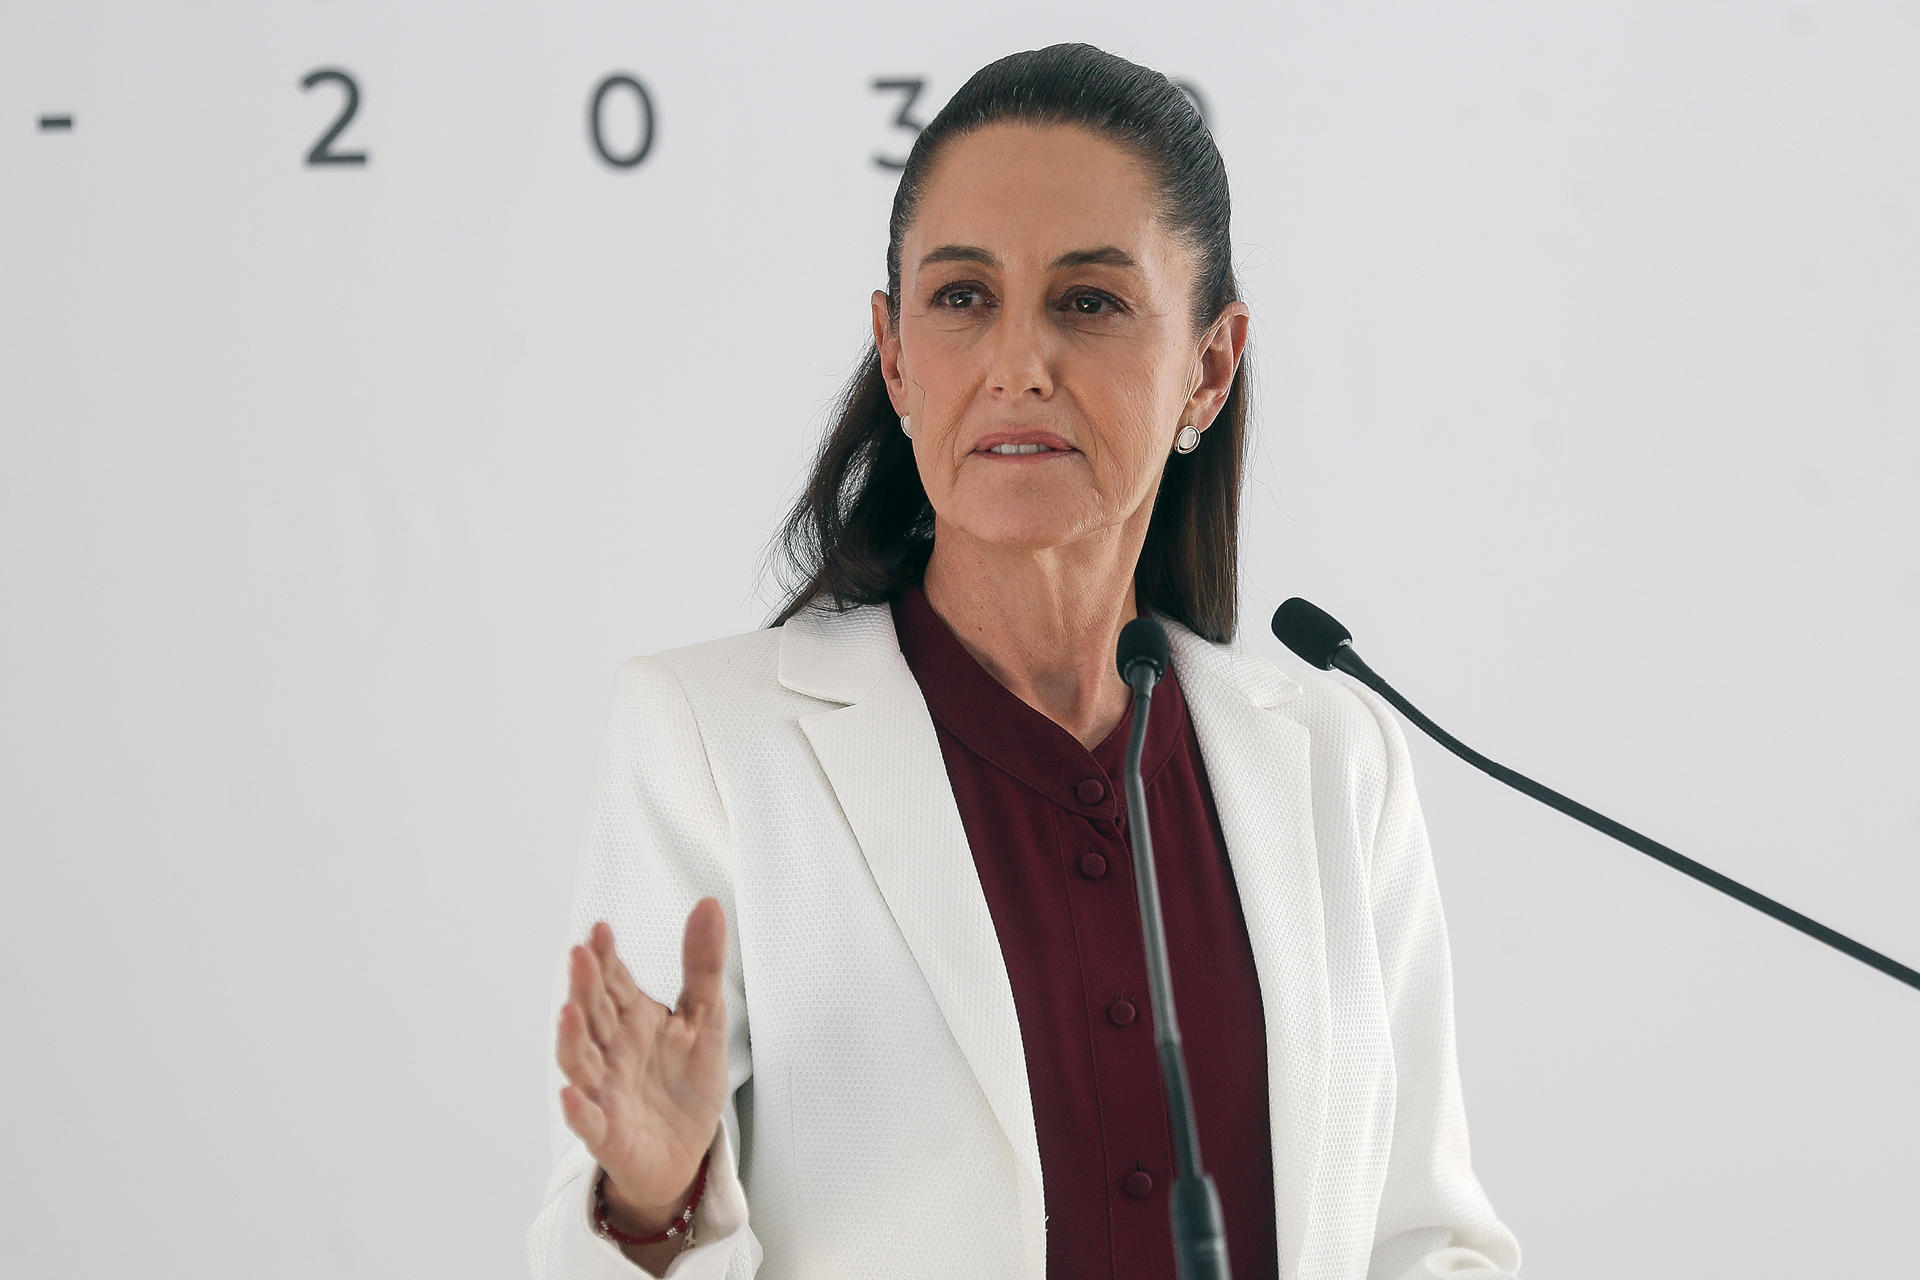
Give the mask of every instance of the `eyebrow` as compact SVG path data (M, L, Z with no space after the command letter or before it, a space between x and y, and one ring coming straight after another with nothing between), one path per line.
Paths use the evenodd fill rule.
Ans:
M1050 264L1050 270L1086 265L1108 265L1126 268L1137 268L1139 264L1128 252L1118 246L1106 245L1095 248L1075 250L1061 255ZM943 262L974 262L998 271L1003 266L997 257L983 248L968 245L948 244L937 247L924 256L919 264L921 269Z

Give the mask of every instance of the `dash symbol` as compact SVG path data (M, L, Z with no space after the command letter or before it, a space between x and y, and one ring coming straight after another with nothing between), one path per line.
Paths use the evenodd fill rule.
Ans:
M38 127L42 132L57 131L72 132L74 122L72 115L41 115L38 119Z

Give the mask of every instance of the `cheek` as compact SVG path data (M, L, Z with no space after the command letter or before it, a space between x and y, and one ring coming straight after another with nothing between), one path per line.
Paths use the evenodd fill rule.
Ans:
M920 320L910 318L902 323L901 367L910 382L919 384L931 394L938 388L949 388L959 378L967 353L957 335Z
M1167 420L1170 412L1164 404L1166 389L1164 381L1136 362L1126 367L1113 370L1111 375L1098 383L1099 400L1095 409L1109 450L1126 458L1132 466L1146 466L1159 456L1161 435L1171 438L1172 424Z

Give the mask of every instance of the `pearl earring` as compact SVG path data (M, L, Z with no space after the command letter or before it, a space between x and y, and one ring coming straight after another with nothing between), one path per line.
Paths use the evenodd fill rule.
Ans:
M1190 423L1181 426L1175 440L1174 450L1182 454L1192 453L1198 446L1200 439L1200 431Z
M911 419L909 415L902 415L900 421L901 430L906 437L912 439Z

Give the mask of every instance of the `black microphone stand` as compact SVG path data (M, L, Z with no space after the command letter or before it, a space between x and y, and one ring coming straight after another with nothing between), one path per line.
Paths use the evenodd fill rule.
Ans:
M1350 633L1331 616L1297 596L1283 603L1273 619L1274 635L1312 666L1341 670L1374 691L1431 738L1464 761L1506 785L1919 991L1920 972L1771 898L1477 752L1434 722L1372 670L1352 647Z
M1120 644L1121 674L1134 693L1132 725L1125 767L1125 789L1136 890L1139 898L1158 1050L1166 1092L1174 1142L1176 1176L1170 1201L1174 1243L1179 1280L1230 1280L1222 1209L1213 1181L1202 1169L1195 1113L1178 1030L1142 773L1142 758L1153 688L1164 672L1168 645L1162 628L1144 616L1126 624Z

